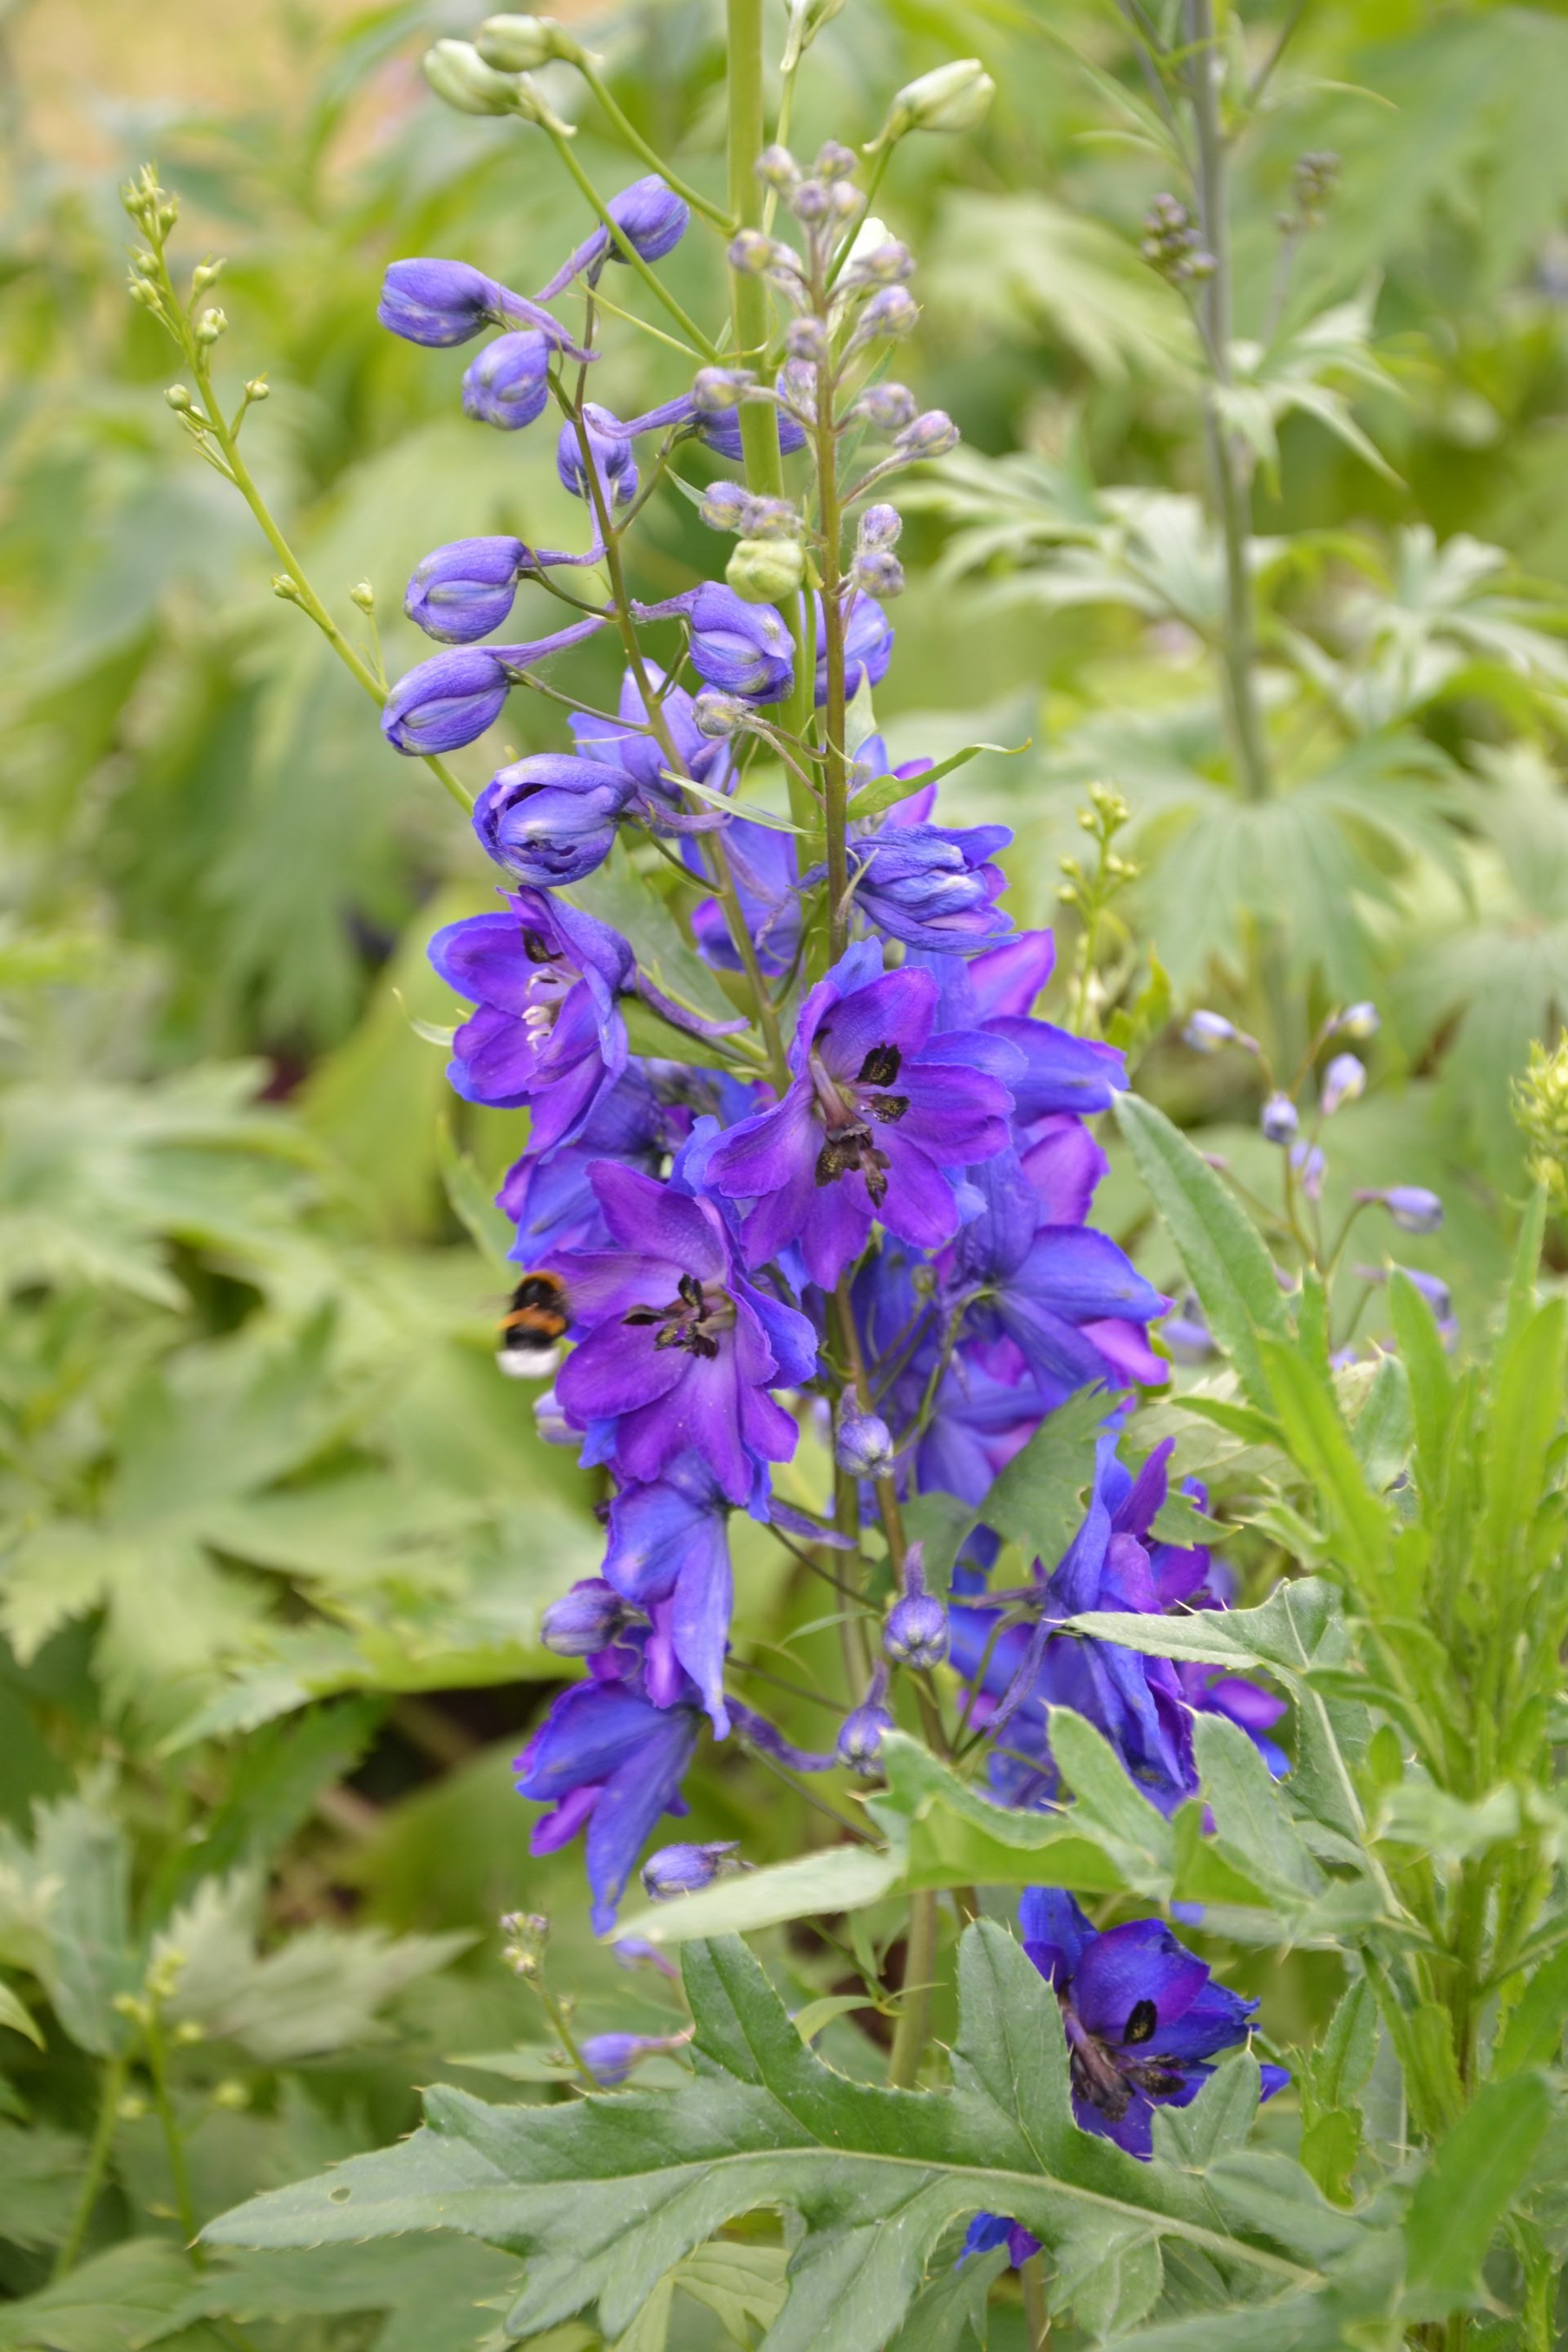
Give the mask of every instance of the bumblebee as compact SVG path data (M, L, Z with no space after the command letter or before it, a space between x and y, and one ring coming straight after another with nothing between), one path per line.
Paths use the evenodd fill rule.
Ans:
M543 1271L525 1274L518 1283L499 1329L496 1360L500 1370L509 1377L536 1379L548 1377L560 1362L561 1343L570 1322L564 1286L556 1276Z

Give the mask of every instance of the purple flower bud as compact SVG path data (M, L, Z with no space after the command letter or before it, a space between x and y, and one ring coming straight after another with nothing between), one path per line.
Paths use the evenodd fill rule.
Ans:
M1289 1160L1308 1201L1315 1204L1321 1201L1326 1169L1326 1157L1321 1149L1301 1139L1290 1146Z
M789 248L755 228L744 228L738 233L728 249L730 266L740 274L756 276L773 269L795 268L795 257Z
M1334 1034L1342 1034L1358 1042L1363 1042L1377 1034L1381 1027L1381 1017L1375 1004L1363 1001L1347 1007L1333 1023Z
M1299 1130L1299 1115L1295 1105L1286 1092L1276 1090L1265 1102L1260 1117L1260 1129L1266 1140L1277 1145L1286 1145L1293 1141Z
M533 1402L533 1416L538 1434L545 1444L575 1447L581 1443L581 1434L567 1423L554 1387L551 1386L539 1393Z
M494 721L504 706L510 681L506 668L494 650L476 648L437 656L405 674L392 689L382 715L383 731L395 749L410 755L442 754L475 741Z
M837 1743L837 1761L862 1777L874 1778L884 1733L892 1727L893 1717L884 1703L888 1686L888 1667L879 1661L873 1670L864 1702L847 1716Z
M889 239L868 251L857 253L853 266L854 275L858 280L882 287L901 286L913 275L913 257L907 245L897 239Z
M632 442L621 435L618 419L597 404L584 403L582 413L583 425L595 471L598 475L606 504L624 505L635 499L638 486L638 473ZM576 497L589 499L590 493L581 439L576 425L569 419L562 425L557 446L557 474L564 488Z
M1325 1071L1321 1097L1321 1109L1325 1116L1332 1115L1344 1102L1357 1100L1366 1090L1366 1069L1356 1055L1346 1053L1333 1056Z
M1189 1293L1180 1303L1176 1311L1159 1324L1160 1335L1171 1358L1178 1363L1195 1364L1210 1360L1218 1352L1212 1335L1203 1319L1196 1297Z
M680 1969L665 1952L644 1938L626 1937L616 1940L612 1948L617 1965L629 1970L640 1968L652 1968L673 1982L680 1982Z
M870 595L857 592L850 602L845 635L845 691L851 698L864 682L875 688L888 673L895 634L879 603ZM815 688L816 707L825 707L827 697L827 670L824 618L819 593L817 597L817 645L819 649Z
M545 1648L563 1656L586 1656L612 1643L626 1622L628 1612L625 1600L602 1578L582 1580L544 1610L541 1622L541 1638Z
M945 454L957 446L961 436L959 430L946 412L932 410L920 415L895 437L895 452L900 455L932 459Z
M1379 1202L1386 1208L1397 1227L1411 1234L1431 1234L1440 1229L1444 1221L1444 1205L1440 1196L1428 1189L1416 1186L1394 1186L1375 1191L1358 1191L1354 1196L1358 1202Z
M930 1669L941 1664L947 1655L949 1642L948 1612L935 1597L922 1593L900 1599L889 1612L883 1630L883 1650L889 1660L919 1669Z
M467 539L435 550L418 563L408 583L404 607L406 616L427 635L446 644L471 644L503 625L511 611L519 569L527 550L516 538L496 536Z
M693 380L691 396L697 412L704 416L723 414L736 407L745 392L755 381L754 372L746 369L709 366L699 370Z
M699 436L705 446L732 462L740 462L743 453L739 415L732 409L726 413L704 417L699 420ZM801 423L781 412L776 422L781 451L786 456L805 447L806 436Z
M826 183L814 177L803 179L785 193L784 201L796 217L807 225L816 225L832 215L834 208L831 189Z
M548 400L548 345L542 334L530 329L501 335L485 347L468 366L462 380L462 404L465 415L507 431L527 427L540 416Z
M606 211L641 259L648 263L662 257L682 238L689 219L689 206L657 175L647 175L619 193L607 203ZM620 246L602 222L565 261L540 294L544 300L561 293L574 278L584 274L595 284L606 261L626 262Z
M763 540L797 541L802 538L804 527L799 511L784 498L761 497L752 499L746 525L746 537Z
M552 344L582 361L594 356L572 342L564 329L548 311L464 262L437 258L408 258L393 263L386 271L377 313L380 323L403 338L430 349L450 347L469 341L489 323L508 328L533 327Z
M877 503L867 509L860 519L858 533L858 544L863 550L893 548L902 531L902 518L896 508L887 503Z
M895 284L885 287L871 298L864 309L851 341L858 345L873 341L903 338L913 331L919 321L919 307L904 287Z
M738 1841L706 1843L675 1843L658 1850L644 1864L641 1874L643 1887L651 1900L661 1901L699 1891L737 1866L731 1859L738 1851Z
M825 322L815 317L807 316L793 320L785 331L784 348L789 357L814 366L818 365L827 357L830 346L828 331Z
M749 530L751 515L755 500L740 484L720 481L710 486L704 494L699 509L700 518L710 528L741 533Z
M779 613L772 604L747 603L731 590L708 582L696 592L690 606L690 656L697 673L708 682L759 704L774 704L788 696L794 681L794 649L790 633Z
M532 754L499 771L477 799L472 822L481 845L491 858L526 884L552 888L581 880L601 865L613 845L617 822L637 790L635 779L620 768L564 754Z
M633 2068L642 2058L682 2046L689 2037L687 2033L660 2036L640 2035L612 2032L586 2038L577 2045L584 2068L603 2088L616 2088L626 2080Z
M766 147L758 157L755 167L758 177L768 186L782 194L793 187L801 176L800 167L785 146L776 142Z
M895 554L889 550L869 549L858 554L853 566L854 582L858 588L879 599L891 598L902 593L905 585L905 575L902 564Z
M879 1477L890 1468L895 1452L892 1435L885 1421L874 1413L848 1412L840 1418L834 1455L838 1467L847 1475L858 1479Z
M1205 1055L1215 1054L1226 1045L1237 1040L1238 1033L1233 1024L1220 1013L1205 1009L1197 1009L1190 1015L1183 1032L1183 1042L1191 1049Z
M692 706L693 718L700 732L709 740L724 740L744 727L751 715L751 706L740 697L706 687L695 698Z
M1398 1268L1425 1297L1446 1337L1457 1328L1454 1323L1451 1296L1448 1286L1440 1277L1413 1266L1403 1265ZM1359 1265L1353 1269L1359 1278L1369 1283L1385 1283L1390 1271L1388 1267Z
M852 413L881 430L894 433L900 432L913 422L919 412L915 396L907 387L894 383L884 382L867 386L854 404Z

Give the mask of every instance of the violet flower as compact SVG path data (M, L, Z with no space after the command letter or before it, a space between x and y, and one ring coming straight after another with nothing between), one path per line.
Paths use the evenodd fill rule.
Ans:
M1012 929L1011 917L995 904L1006 884L1002 869L991 862L1014 838L1011 829L1001 825L954 829L929 824L886 824L868 836L849 839L847 859L855 901L867 920L885 934L912 947L938 952L975 952ZM826 871L825 866L804 877L809 882Z
M612 1161L658 1178L673 1148L685 1138L679 1118L658 1101L643 1065L633 1060L615 1083L595 1095L573 1143L553 1145L542 1155L532 1145L507 1173L496 1203L517 1226L517 1239L510 1255L526 1268L549 1264L560 1252L609 1246L610 1237L590 1177L596 1162Z
M845 631L845 694L852 699L863 683L874 687L881 682L890 664L895 633L880 605L870 596L857 591L848 605ZM816 593L817 656L815 698L817 708L825 707L827 698L827 668L822 594Z
M613 1244L605 1251L564 1253L555 1261L569 1295L578 1344L563 1367L556 1384L560 1403L572 1425L590 1434L584 1462L609 1462L623 1480L652 1484L685 1452L705 1457L721 1492L733 1504L748 1504L765 1492L767 1464L790 1459L798 1435L795 1421L767 1392L772 1386L796 1386L815 1372L817 1345L809 1322L745 1280L720 1209L683 1189L693 1148L708 1146L712 1123L700 1119L666 1185L609 1162L589 1171Z
M559 753L532 754L499 771L480 793L473 810L473 827L489 856L521 880L541 887L556 887L583 879L603 863L613 845L617 824L635 795L635 782L622 769Z
M806 996L790 1055L795 1079L778 1103L730 1129L709 1158L708 1184L726 1198L748 1202L742 1231L749 1265L759 1265L798 1243L811 1280L829 1289L864 1247L874 1222L920 1249L941 1247L959 1228L958 1171L1005 1148L1010 1102L990 1041L963 1032L931 1037L938 994L929 974L907 969L884 974L880 946L869 941L851 948Z
M465 415L509 432L522 429L535 422L548 403L550 341L534 328L501 334L485 347L469 364L462 378L462 405Z
M546 310L463 262L438 258L406 258L393 263L386 271L376 317L382 325L405 340L431 348L451 347L471 340L489 323L510 329L532 328L552 345L580 362L595 356L574 343L563 327Z
M514 646L462 648L437 655L406 673L393 688L382 713L383 732L396 750L409 756L438 755L476 741L500 714L511 684L531 667L595 634L603 623L595 614L530 644Z
M445 644L471 644L503 625L512 610L520 566L528 551L521 539L497 535L467 539L437 548L422 559L410 578L403 607L407 617L428 635Z
M732 1605L732 1583L727 1535L728 1500L701 1455L691 1452L670 1462L662 1477L651 1484L625 1486L609 1505L609 1544L603 1568L606 1582L626 1600L651 1612L658 1604L668 1604L667 1617L661 1620L678 1661L700 1690L717 1737L724 1738L731 1727L721 1684Z
M658 176L649 174L611 197L605 208L641 258L648 263L662 258L679 242L689 222L689 206ZM541 300L558 296L577 276L586 276L590 284L595 283L606 260L625 264L626 257L602 222L574 251L541 291Z
M543 890L527 889L508 895L509 914L484 914L448 926L432 939L427 953L443 980L478 1009L456 1032L447 1078L463 1099L501 1108L534 1106L529 1149L537 1155L576 1138L599 1101L626 1069L628 1040L616 1001L634 973L631 949L613 929Z
M583 436L570 418L562 425L557 443L556 470L563 488L574 496L588 500L591 495L582 444L586 439L589 457L599 479L602 497L606 507L629 504L637 496L639 478L632 444L619 434L619 421L607 410L593 403L583 404Z

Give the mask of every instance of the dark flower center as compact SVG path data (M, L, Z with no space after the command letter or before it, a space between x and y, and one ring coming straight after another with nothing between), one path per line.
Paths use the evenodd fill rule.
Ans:
M909 1097L879 1091L895 1082L902 1063L899 1047L880 1043L868 1051L854 1081L837 1080L827 1070L817 1049L810 1054L809 1067L814 1087L814 1109L826 1132L815 1166L816 1181L820 1187L856 1171L863 1176L872 1205L879 1205L888 1192L889 1156L875 1143L869 1121L896 1124L909 1110Z
M1065 1995L1058 1991L1068 2048L1070 2082L1074 2096L1116 2123L1125 2116L1135 2089L1153 2099L1172 2096L1184 2088L1185 2077L1180 2066L1162 2058L1137 2059L1127 2054L1128 2047L1150 2040L1158 2023L1156 2004L1147 1998L1134 2004L1121 2044L1112 2045L1086 2030Z
M1155 2002L1146 1998L1139 2000L1132 2009L1121 2038L1124 2045L1133 2045L1148 2041L1153 2034L1157 2022L1157 2011Z
M735 1304L728 1293L717 1286L704 1286L694 1275L681 1276L676 1297L664 1305L633 1307L623 1318L625 1325L634 1328L657 1327L656 1349L677 1348L707 1360L718 1357L721 1337L733 1327L736 1318Z

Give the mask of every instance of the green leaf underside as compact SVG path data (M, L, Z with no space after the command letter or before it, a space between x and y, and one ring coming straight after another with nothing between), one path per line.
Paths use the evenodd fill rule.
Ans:
M1237 2293L1258 2297L1316 2287L1318 2274L1230 2228L1199 2179L1164 2165L1142 2163L1072 2123L1065 2044L1057 2001L1013 1937L992 1922L966 1930L958 1961L963 2021L951 2094L893 2092L848 2081L807 2049L751 1953L729 1938L689 1947L685 1978L698 2027L696 2083L679 2093L625 2093L547 2109L492 2107L446 2088L429 2094L427 2126L400 2147L351 2160L330 2175L258 2198L210 2226L207 2238L230 2246L279 2247L452 2228L529 2252L526 2285L507 2326L526 2336L595 2305L605 2333L622 2334L672 2266L734 2217L769 2205L798 2211L807 2231L791 2263L789 2301L764 2339L766 2352L879 2352L922 2286L928 2255L952 2226L981 2210L1014 2214L1061 2256L1085 2234L1117 2228L1181 2242L1227 2271Z

